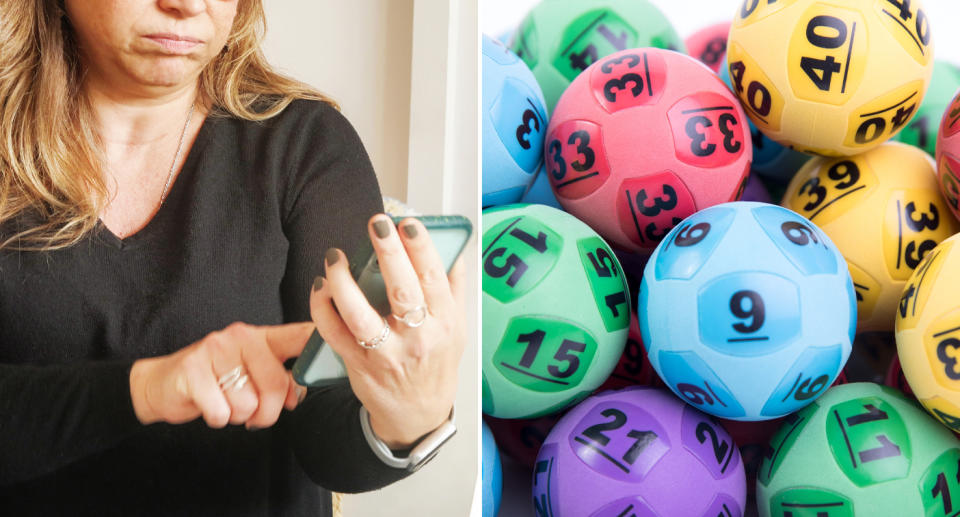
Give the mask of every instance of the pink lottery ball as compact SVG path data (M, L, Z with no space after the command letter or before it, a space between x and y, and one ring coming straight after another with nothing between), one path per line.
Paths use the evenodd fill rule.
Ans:
M690 35L685 41L688 54L706 65L717 74L724 61L731 22L727 21L705 27Z
M579 218L618 247L631 252L650 252L679 221L706 207L736 200L748 173L752 157L752 144L744 113L738 101L720 79L703 64L686 55L667 50L644 48L617 52L591 65L573 81L558 101L550 121L545 142L546 167L556 198L566 211Z
M683 402L666 390L643 387L632 387L621 390L604 392L586 399L561 418L551 431L539 452L533 474L533 501L536 515L549 515L555 517L610 517L620 515L642 517L675 516L738 516L742 514L746 497L746 480L739 452L731 437L718 421Z
M941 191L955 217L960 218L960 90L955 95L950 105L943 114L938 133L938 139L936 147L936 158L938 179Z

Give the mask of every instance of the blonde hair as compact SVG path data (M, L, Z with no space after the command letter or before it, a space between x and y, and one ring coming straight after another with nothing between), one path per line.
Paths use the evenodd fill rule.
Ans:
M8 246L22 250L54 250L74 245L96 227L108 195L102 168L101 142L93 122L93 111L81 90L84 73L73 32L61 1L1 0L0 5L0 230L0 250ZM223 50L200 73L198 103L214 110L211 115L228 115L255 121L269 119L299 97L334 103L309 86L276 72L267 62L260 47L267 26L261 0L240 0L231 33Z

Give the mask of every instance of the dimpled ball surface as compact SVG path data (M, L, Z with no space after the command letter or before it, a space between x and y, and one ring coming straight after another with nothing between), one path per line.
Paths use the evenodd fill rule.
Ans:
M749 172L752 150L743 109L717 76L690 56L664 50L646 48L622 51L602 59L577 78L563 94L551 118L545 142L546 170L558 200L565 210L579 217L622 250L649 253L674 225L697 210L737 199Z
M548 0L540 3L531 10L518 27L511 43L511 49L518 54L531 69L542 88L550 112L571 81L590 65L608 55L628 48L647 47L666 48L684 52L685 48L682 40L668 20L656 7L646 0Z
M845 258L857 292L858 308L858 332L893 330L896 309L905 284L924 256L941 241L960 230L938 191L933 161L926 153L915 147L895 142L890 142L859 155L846 158L814 158L799 171L784 194L783 205L808 218L822 229L838 247Z
M936 149L936 159L938 180L941 192L955 217L960 218L960 91L959 89L950 104L943 114L940 124Z
M502 494L503 484L502 466L499 452L494 437L486 423L482 421L482 456L481 460L482 472L482 517L495 517L499 509Z
M555 412L584 398L606 380L622 355L628 332L631 304L623 272L613 252L597 233L568 213L542 205L509 205L484 211L482 243L482 393L484 413L498 418L529 418Z
M950 516L960 505L960 452L956 438L895 389L868 383L855 383L832 388L820 398L799 412L788 416L784 424L771 441L758 473L757 498L761 516L830 517L879 516Z
M501 44L484 35L482 49L482 201L484 207L518 202L532 182L542 163L543 140L547 124L546 112L542 93L531 72L519 58Z
M607 391L589 398L567 413L551 431L538 456L533 475L533 502L535 515L608 517L632 515L636 517L715 516L735 517L741 515L746 496L745 477L739 451L724 428L709 416L683 403L665 391L653 388L634 387L616 391Z
M960 285L960 235L956 235L939 244L924 260L907 282L902 294L896 320L897 353L903 373L914 395L932 415L953 430L960 432L960 340L960 299L956 290Z
M834 381L850 354L856 319L855 293L842 257L830 240L806 218L779 206L738 201L709 208L686 219L672 231L654 253L644 272L638 304L641 331L649 360L668 387L687 402L718 417L737 420L763 420L781 417L810 403Z
M754 123L768 136L782 144L803 151L832 156L845 156L863 152L889 139L909 122L923 99L932 74L934 46L928 18L921 0L745 0L736 11L728 43L728 66L734 89Z
M913 119L894 138L898 141L919 147L932 156L935 156L939 123L946 109L951 103L954 94L960 87L960 68L949 62L937 60L935 63L930 85L922 103Z

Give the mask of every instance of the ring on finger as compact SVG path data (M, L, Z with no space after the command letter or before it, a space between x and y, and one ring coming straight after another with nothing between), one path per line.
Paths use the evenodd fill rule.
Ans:
M415 328L421 326L424 322L427 316L427 306L421 304L407 311L401 316L394 313L392 317L409 328Z
M389 336L391 331L389 324L386 318L382 318L383 326L379 335L370 340L366 340L358 339L356 340L359 345L364 348L370 350L378 348Z
M218 384L221 390L225 392L228 390L237 391L243 388L249 379L248 375L243 372L243 366L237 366L229 371L218 379Z

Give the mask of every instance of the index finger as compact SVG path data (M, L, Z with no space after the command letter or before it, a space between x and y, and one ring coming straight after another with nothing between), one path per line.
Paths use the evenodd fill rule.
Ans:
M314 322L300 322L287 324L263 327L266 341L273 354L282 362L291 358L297 357L301 354L306 343L315 327Z

